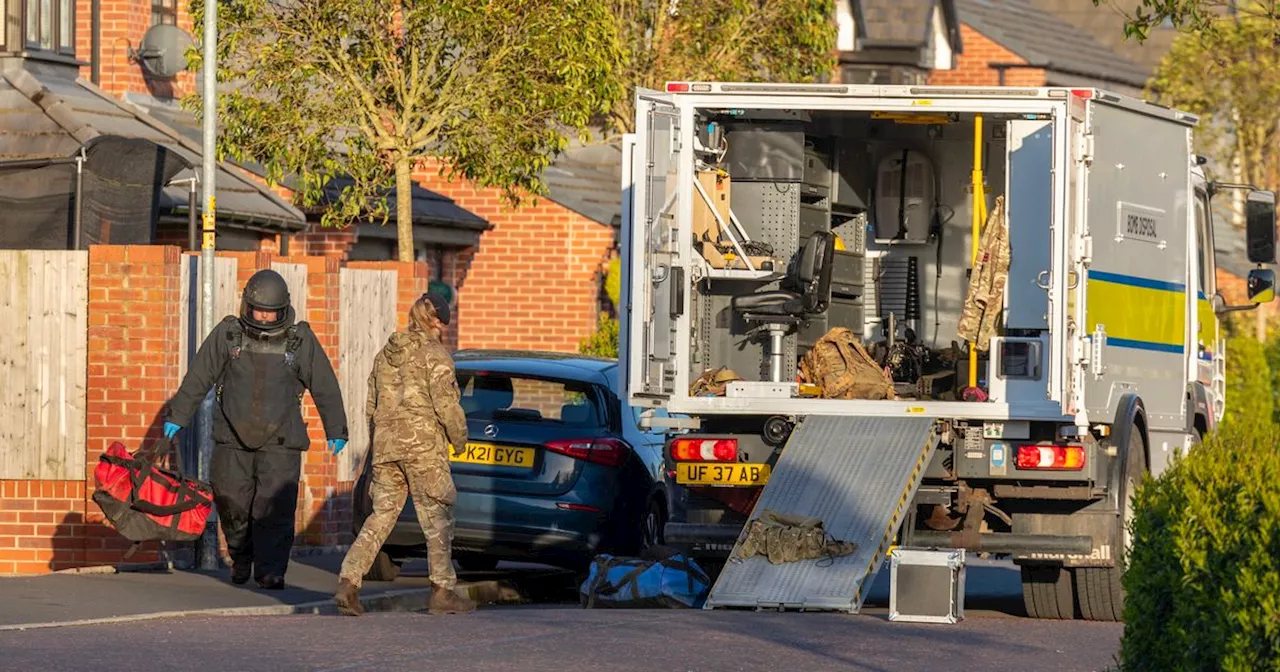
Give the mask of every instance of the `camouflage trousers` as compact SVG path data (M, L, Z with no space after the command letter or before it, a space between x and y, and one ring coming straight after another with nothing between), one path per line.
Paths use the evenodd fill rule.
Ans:
M428 485L433 475L429 464L418 460L407 460L373 464L370 491L373 511L363 525L357 538L345 556L339 578L348 580L357 588L361 586L362 578L370 569L404 507L407 496L412 495L417 516L426 538L431 582L450 590L456 586L456 575L452 564L451 549L454 527L452 507L428 495Z

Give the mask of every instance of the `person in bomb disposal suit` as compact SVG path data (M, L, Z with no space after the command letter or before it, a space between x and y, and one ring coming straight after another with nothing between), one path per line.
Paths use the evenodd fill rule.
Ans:
M404 507L406 497L411 494L427 544L432 592L427 611L433 614L471 612L476 603L455 593L456 580L451 554L453 523L452 508L457 492L452 479L447 446L451 443L456 454L465 449L468 431L452 358L440 338L450 318L448 302L439 294L427 292L410 309L408 332L394 332L376 358L369 380L366 414L372 433L372 469L370 491L373 510L344 559L335 600L340 612L358 617L363 611L357 591Z
M170 438L189 423L210 389L217 386L212 432L215 445L210 472L217 510L232 562L231 580L244 585L252 574L261 588L282 589L294 538L294 524L303 452L309 448L310 441L300 408L304 390L310 391L318 409L331 452L336 456L348 442L348 428L339 385L329 359L306 321L297 323L286 281L276 272L262 269L251 277L243 290L240 316L227 316L206 338L170 405L164 434Z

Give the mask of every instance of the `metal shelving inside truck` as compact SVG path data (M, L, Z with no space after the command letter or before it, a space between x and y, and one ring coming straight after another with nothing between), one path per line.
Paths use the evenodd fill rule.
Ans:
M650 426L667 428L667 474L674 483L665 540L712 564L727 557L743 537L744 524L767 510L821 518L830 535L856 543L857 551L833 562L774 565L757 557L723 566L707 606L857 610L890 544L1009 554L1021 566L1028 611L1034 616L1114 620L1121 617L1125 511L1135 482L1212 429L1223 413L1225 356L1219 316L1273 299L1275 248L1273 193L1207 181L1191 145L1195 116L1096 89L923 87L679 82L638 94L636 129L624 142L621 345L628 395ZM1224 188L1247 189L1250 306L1228 306L1216 291L1210 199ZM821 350L843 353L857 384L837 388L814 371Z

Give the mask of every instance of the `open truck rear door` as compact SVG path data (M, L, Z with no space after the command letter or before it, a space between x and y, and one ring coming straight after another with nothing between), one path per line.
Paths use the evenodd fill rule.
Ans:
M673 392L677 357L676 320L683 310L685 281L682 266L676 263L680 250L675 216L679 144L679 114L669 95L642 90L637 92L637 124L633 149L625 156L631 163L624 171L623 198L624 205L622 234L629 242L622 246L624 326L627 335L620 337L620 353L627 358L626 389L631 403L640 406L655 406L669 399ZM631 268L650 269L649 273L633 273Z

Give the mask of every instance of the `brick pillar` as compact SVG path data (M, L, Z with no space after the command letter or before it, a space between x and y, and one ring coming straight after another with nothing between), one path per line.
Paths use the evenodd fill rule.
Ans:
M298 533L297 545L326 546L350 541L350 484L339 484L337 480L337 459L328 453L324 428L314 403L308 394L304 402L304 415L311 441L311 448L304 456L296 525ZM306 263L308 270L307 320L339 376L339 281L340 263L336 257L290 257L291 263ZM358 431L359 419L348 418L349 431Z
M86 479L83 495L86 522L83 561L88 564L119 563L130 543L106 525L98 506L90 500L93 492L93 472L99 457L113 441L121 441L131 452L162 437L163 410L179 384L179 353L181 254L177 247L141 246L95 246L90 248L88 357L87 393L88 397ZM143 562L155 559L154 543L130 560Z

